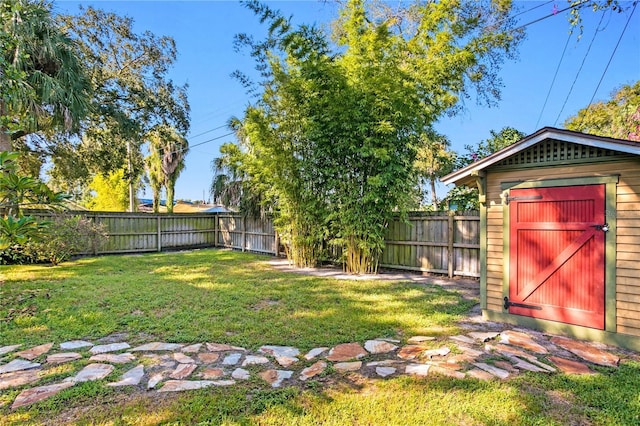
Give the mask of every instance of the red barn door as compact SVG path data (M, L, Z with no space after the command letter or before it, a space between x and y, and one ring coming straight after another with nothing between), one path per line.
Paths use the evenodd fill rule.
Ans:
M511 189L509 196L510 233L510 270L509 298L504 302L510 313L600 329L604 329L605 288L604 284L605 254L605 216L604 185L587 185L581 186L521 189Z

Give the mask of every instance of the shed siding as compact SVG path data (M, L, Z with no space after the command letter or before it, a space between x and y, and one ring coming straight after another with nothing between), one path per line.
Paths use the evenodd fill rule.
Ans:
M597 176L620 175L617 187L616 212L607 212L607 216L615 215L617 219L617 256L616 267L617 332L640 337L640 281L636 277L640 276L640 159L631 157L624 161L615 162L615 167L609 162L592 163L559 167L537 168L527 168L516 170L501 171L494 166L487 169L486 181L487 187L487 310L498 312L502 312L503 282L503 208L500 196L502 192L501 183L541 179L541 174L546 179L559 179Z

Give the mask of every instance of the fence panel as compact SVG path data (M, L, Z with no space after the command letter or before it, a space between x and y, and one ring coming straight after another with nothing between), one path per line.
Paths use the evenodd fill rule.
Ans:
M428 272L473 277L479 277L480 272L479 259L479 216L477 212L466 212L461 215L438 212L433 214L422 213L409 216L406 222L399 219L389 222L385 243L385 248L382 253L381 266L389 268Z
M108 213L102 212L70 212L66 214L83 216L104 226L109 237L107 241L97 249L97 254L145 252L200 247L224 247L239 250L278 255L279 239L270 218L252 218L233 213L191 214ZM479 255L480 222L478 212L448 213L411 213L406 221L394 220L389 223L385 240L386 246L381 255L381 267L473 277L478 277L480 272ZM38 212L34 214L44 220L52 215L47 212Z

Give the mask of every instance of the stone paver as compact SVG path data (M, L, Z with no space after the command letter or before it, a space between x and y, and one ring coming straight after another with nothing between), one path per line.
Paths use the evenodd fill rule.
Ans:
M232 378L239 380L248 380L250 377L250 373L249 371L242 368L237 368L231 373Z
M276 358L283 357L297 357L300 353L299 349L294 347L286 346L282 346L266 345L259 348L258 352L270 355Z
M179 363L184 364L195 364L196 362L194 359L180 352L175 352L177 353L173 353L173 359Z
M427 350L422 353L422 355L427 357L432 358L435 356L443 357L449 354L451 350L447 347L442 347L435 349Z
M179 364L173 372L168 376L173 379L180 380L186 379L188 377L196 370L197 366L196 364Z
M245 351L247 350L241 347L238 347L225 344L211 343L206 343L207 348L209 352L217 352L238 351Z
M152 343L145 344L134 348L130 350L131 352L146 351L173 351L178 350L184 346L180 344L171 343L157 342L150 342Z
M465 372L467 376L481 380L491 380L495 378L495 376L481 369L477 368Z
M195 353L199 352L203 345L202 343L197 343L199 344L194 344L186 346L182 348L181 347L181 352L186 353Z
M89 351L90 353L95 354L99 354L103 353L114 352L130 348L129 344L125 342L120 342L118 343L112 343L110 344L93 346Z
M525 333L511 330L508 330L501 333L500 336L501 340L500 343L510 344L511 345L520 347L529 351L534 352L540 354L547 354L548 350L544 347L533 340L530 336Z
M485 371L501 379L505 379L509 377L509 372L505 370L499 368L485 363L477 362L478 363L473 363L473 365L480 369Z
M406 374L414 375L419 376L427 376L430 368L431 366L428 364L410 364L406 366L405 371Z
M375 371L378 376L382 377L386 377L396 373L397 369L398 368L392 367L376 367Z
M506 357L517 356L526 359L530 361L536 358L536 357L520 349L515 347L502 344L491 344L487 343L485 346L485 350L488 352L494 351Z
M254 365L265 364L269 363L269 359L263 356L249 355L248 354L242 364L243 367L250 365Z
M399 347L391 343L385 341L379 340L370 340L366 341L364 347L369 353L374 354L388 353L394 351Z
M551 372L547 369L545 369L514 356L515 357L509 358L514 362L514 366L519 369L528 371L532 372L543 373L547 373Z
M300 360L298 359L299 358L286 356L276 357L276 362L283 367L288 367L298 362Z
M450 339L460 343L469 344L474 344L475 342L476 341L472 338L464 335L455 335L457 336L453 336L449 337Z
M47 343L30 348L16 353L16 356L29 360L33 360L41 355L46 353L53 347L54 343Z
M466 374L452 369L447 368L437 365L432 365L429 370L430 373L438 374L444 376L451 377L457 379L464 379Z
M39 370L29 369L31 370L26 370L10 372L8 373L0 374L0 390L22 386L28 384L34 383L40 380L40 375Z
M582 363L559 357L551 356L547 358L563 372L563 373L568 374L582 375L589 374L595 374L588 366Z
M148 382L147 385L147 389L152 389L156 387L158 383L160 383L165 377L165 372L158 372L160 373L156 373L150 377Z
M91 347L94 345L91 342L82 340L74 340L72 341L68 341L64 342L59 345L60 349L65 350L70 350L79 349L87 347Z
M599 349L588 343L575 340L563 337L553 337L551 340L552 343L565 349L583 359L598 365L606 366L617 367L619 362L619 357L606 351Z
M10 362L4 365L0 365L0 374L37 368L41 366L41 364L19 359L15 359Z
M337 363L333 365L334 369L340 372L349 372L356 371L360 370L362 366L362 362L360 361L353 361L349 362L343 362Z
M346 343L344 344L340 344L332 348L329 352L329 354L326 359L330 361L347 361L361 358L367 355L367 353L361 345L357 343Z
M206 380L211 380L218 379L224 376L225 373L223 369L219 368L215 368L209 367L211 368L206 368L200 373L200 377L201 377Z
M72 382L63 382L61 383L36 387L24 390L17 396L10 408L14 409L32 404L50 397L74 385Z
M109 353L104 353L106 354L101 354L95 355L89 358L90 361L101 362L107 362L117 364L125 364L131 362L136 359L134 355L130 353L113 354Z
M214 385L214 381L206 380L197 381L179 380L167 380L164 384L157 392L173 392L191 390L195 390L205 388Z
M387 366L397 364L402 362L404 361L389 359L390 360L374 361L366 363L367 367L383 366Z
M21 344L16 344L18 345L14 345L4 346L0 347L0 356L1 356L14 351L22 346Z
M111 387L128 386L135 386L139 384L144 376L144 365L139 365L126 372L121 376L121 380L117 382L109 383L106 385Z
M242 354L238 353L233 353L228 355L222 360L223 365L235 365L240 361Z
M322 373L327 367L327 363L323 361L318 361L310 366L302 370L300 376L300 380L305 381L318 375Z
M293 374L293 371L285 370L274 370L270 369L272 370L267 370L263 372L259 373L260 377L268 383L273 387L276 388L281 386L283 381L291 378Z
M408 345L401 348L397 355L399 357L403 359L409 360L414 359L421 355L427 348L423 346L417 345Z
M94 363L88 365L79 372L73 377L69 378L65 380L75 383L79 383L82 382L99 380L104 378L110 374L114 369L113 365L108 364Z
M204 352L206 353L198 353L197 357L202 363L207 364L211 364L216 362L220 358L220 354L218 353L210 353Z
M65 352L61 353L57 353L53 354L47 356L46 362L52 364L57 364L69 362L77 360L82 358L81 354L74 352Z
M330 349L327 347L320 347L312 349L303 357L307 360L311 360L315 358L321 354Z

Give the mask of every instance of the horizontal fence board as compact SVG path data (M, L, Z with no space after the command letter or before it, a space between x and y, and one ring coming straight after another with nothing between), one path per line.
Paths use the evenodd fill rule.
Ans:
M94 254L104 254L146 252L202 247L220 247L266 254L280 255L279 240L271 219L246 217L239 214L221 213L199 214L173 214L85 212L66 212L65 215L81 216L103 226L109 238ZM478 211L453 213L444 212L428 213L418 212L410 213L404 221L399 218L388 222L385 244L380 260L380 266L387 268L472 277L480 277L479 253L480 249L480 222ZM44 219L53 217L50 212L36 212L35 216ZM337 257L342 254L338 246L331 250Z

